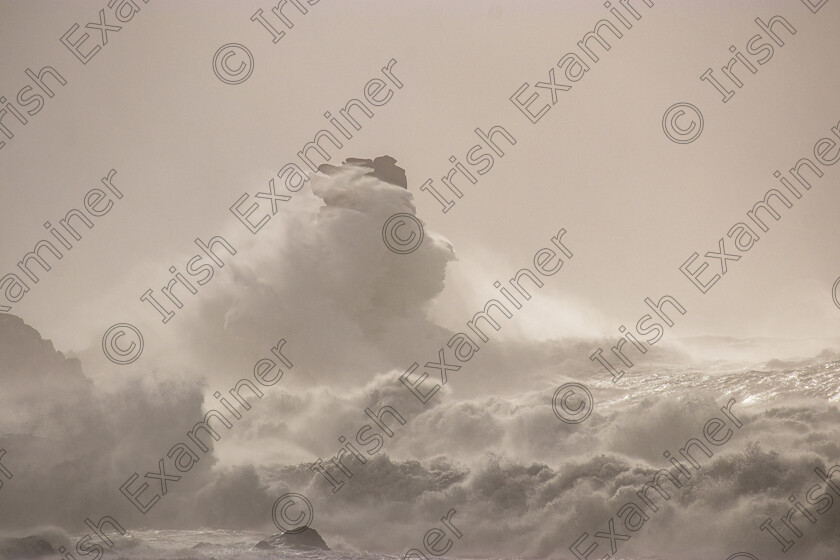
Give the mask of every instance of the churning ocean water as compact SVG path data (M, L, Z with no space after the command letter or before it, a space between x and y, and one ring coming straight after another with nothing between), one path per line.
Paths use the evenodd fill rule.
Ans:
M706 556L700 551L709 546L707 530L694 525L704 518L724 541L744 540L744 550L763 550L762 560L782 553L771 536L759 529L756 520L783 517L791 489L803 504L806 489L815 482L809 466L813 460L829 466L838 462L836 403L840 400L840 361L820 357L794 362L772 361L735 367L731 362L707 363L701 368L657 364L632 369L617 383L597 381L601 395L613 395L598 402L600 420L629 414L631 420L622 422L628 438L614 452L628 458L626 474L643 466L668 467L666 460L642 461L633 457L634 453L652 456L665 450L666 435L679 442L702 436L702 423L684 421L686 417L724 416L697 395L712 395L719 406L734 398L732 409L750 435L712 458L698 457L704 468L698 469L692 483L673 493L672 501L656 514L649 512L648 527L638 531L612 558L618 560L677 560L701 558L726 560L737 548ZM333 550L258 549L255 545L268 536L261 532L213 530L193 531L133 531L109 554L125 559L291 559L295 558L371 560L402 558L402 555L337 550L328 530L321 534ZM593 487L587 496L574 483L556 495L554 503L567 504L580 514L558 527L556 518L544 517L545 527L532 526L534 536L554 531L565 536L553 546L543 547L535 557L534 548L523 545L522 554L460 556L454 548L446 558L574 558L569 548L577 535L587 530L591 538L608 520L628 498L615 498L639 489L642 478L619 484L605 478L599 485L591 482L604 474L587 473L585 482ZM806 523L798 545L806 560L837 558L838 524L829 511L814 524ZM607 434L606 424L602 433L596 425L591 428L593 437L614 437L615 427ZM589 558L600 558L610 551L606 542L601 542L601 548ZM569 476L561 465L556 466L557 477ZM500 480L496 487L501 491L508 482ZM537 487L520 491L538 493ZM599 465L604 469L615 457ZM572 465L584 457L572 458ZM643 417L633 411L645 410Z
M132 532L127 538L119 539L115 550L111 553L114 557L129 560L164 559L226 560L249 559L274 559L355 560L392 559L398 557L392 556L316 550L298 550L288 547L282 547L269 550L260 549L255 546L268 536L264 533L248 531L200 530L143 530Z
M448 507L457 507L456 524L464 533L445 558L544 558L576 560L569 547L585 534L579 552L598 544L587 560L708 560L726 560L735 553L748 552L760 560L783 558L835 560L840 556L840 496L827 500L808 490L820 482L813 472L840 464L840 363L835 352L822 352L809 359L755 361L675 359L651 359L630 369L617 381L590 373L573 379L589 386L596 400L592 417L576 426L556 421L542 396L536 399L533 414L522 412L526 397L490 400L484 409L468 408L484 424L500 430L509 420L519 436L494 449L520 450L521 454L466 464L430 458L428 463L379 457L355 471L350 494L333 495L321 480L313 477L306 465L260 471L264 481L282 479L292 488L308 493L319 509L315 527L331 551L256 547L272 532L223 529L175 530L128 529L126 537L114 537L115 547L105 552L104 559L149 560L271 559L370 560L402 558L407 550L422 546L423 534ZM650 491L658 510L650 510L637 494L659 469L673 468L663 453L679 458L678 450L693 439L704 441L704 426L715 417L726 421L733 438L717 447L708 445L715 455L707 457L695 447L696 469L681 459L690 475L676 488L666 485L668 500ZM795 502L813 513L813 523L800 514L793 518L800 535L786 529L782 519ZM635 530L628 529L622 507L632 503L646 516ZM759 527L768 519L794 546L785 554L775 537ZM613 554L608 540L594 535L607 531L612 521L616 533L628 536ZM57 552L44 558L60 560L59 541L45 536ZM737 422L727 419L721 408L732 402L729 410ZM423 415L413 418L414 425L423 426ZM443 404L453 410L465 404ZM76 542L80 534L64 542Z

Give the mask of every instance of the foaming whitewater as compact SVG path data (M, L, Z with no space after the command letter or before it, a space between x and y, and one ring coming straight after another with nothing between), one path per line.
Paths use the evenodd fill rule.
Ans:
M688 560L727 560L733 553L748 552L758 559L836 560L840 554L840 356L837 341L670 340L649 349L618 381L587 357L604 340L572 339L538 341L494 336L424 404L399 379L414 360L424 364L454 334L431 320L425 311L442 292L454 248L432 232L411 258L382 253L381 226L394 213L416 211L401 176L378 173L362 160L326 172L301 199L301 208L244 250L193 323L185 314L180 332L172 330L171 353L191 368L141 361L118 371L95 371L95 360L68 359L19 318L0 314L0 444L2 465L13 474L0 488L0 560L42 557L57 560L195 558L397 558L412 549L424 550L424 539L448 513L457 532L445 554L451 558L512 558ZM203 437L208 448L186 473L166 465L171 478L165 490L154 475L165 453L217 404L212 388L230 386L283 335L293 367L229 429L217 425L220 438ZM271 504L290 492L306 496L315 510L312 524L331 551L256 547L276 532ZM595 399L591 415L579 425L560 422L551 407L555 388L569 382L586 385ZM337 451L385 404L397 410L406 423L388 418L390 434L355 442L368 455L346 453L341 472L331 461ZM106 515L125 527L124 536L109 528L113 546L87 530ZM342 481L340 492L310 467L320 457ZM139 504L160 497L153 509L141 514L120 488L132 493L149 484ZM674 481L663 480L660 491L649 486L668 469ZM819 477L830 472L837 490Z
M609 541L594 535L607 531L612 520L615 532L627 536L611 558L655 560L726 560L734 552L749 551L761 560L787 558L778 539L761 527L769 519L800 559L835 560L840 549L837 496L808 491L821 482L816 473L840 464L840 359L829 351L808 359L722 363L687 359L683 351L661 354L634 368L615 384L607 374L581 368L578 376L564 376L588 385L597 401L591 418L576 426L559 422L549 406L557 372L536 360L520 372L507 394L468 398L452 393L428 407L412 405L394 375L380 375L356 391L335 393L325 389L267 396L261 405L269 414L250 418L241 428L253 446L259 434L276 432L277 421L290 422L290 404L310 441L331 440L319 432L326 406L339 428L356 424L360 410L386 400L406 414L407 424L388 446L363 464L346 461L353 474L339 494L303 463L224 464L207 462L183 488L172 485L161 510L142 518L131 510L117 490L139 459L156 456L161 439L137 429L141 416L168 414L175 420L164 425L175 437L201 408L201 395L175 384L166 393L129 382L125 389L102 393L88 383L77 361L65 359L20 320L6 319L4 339L14 345L4 355L8 383L4 395L2 448L12 457L28 465L1 489L3 534L9 537L41 536L53 552L42 557L69 560L91 559L75 550L86 517L113 515L127 528L125 537L111 531L114 544L104 555L124 559L396 558L422 545L424 535L452 508L454 524L463 535L446 554L452 558L575 558L569 547L584 551L592 543L599 545L589 559L611 553ZM260 549L255 545L277 531L270 520L271 503L286 492L301 492L315 505L315 528L332 550ZM652 490L646 494L657 510L647 509L638 493L662 468L677 473L665 453L675 458L691 439L703 441L706 424L718 417L733 433L708 456L694 448L697 469L681 458L691 477L681 477L679 488L665 484L667 500ZM34 393L24 376L63 377L70 393ZM793 518L799 537L780 521L796 503L814 515L811 523L802 513ZM634 531L627 530L621 509L633 502L641 512ZM460 381L476 381L492 365L480 361ZM540 347L546 365L557 361L557 343ZM506 346L493 363L516 357L516 348ZM563 347L562 356L580 353L577 341ZM294 424L288 423L282 441L295 437ZM38 528L47 524L63 527L64 534ZM130 399L133 407L115 406Z

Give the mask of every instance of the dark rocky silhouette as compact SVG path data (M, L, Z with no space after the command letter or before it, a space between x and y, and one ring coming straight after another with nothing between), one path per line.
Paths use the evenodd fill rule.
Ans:
M368 174L388 183L407 189L407 178L404 170L396 165L396 159L388 155L378 157L374 159L349 158L343 163L360 167L364 167L372 170ZM323 164L317 169L321 172L327 175L331 175L342 168L327 164Z
M42 538L37 536L30 536L22 538L6 538L0 539L0 559L7 560L22 560L33 559L56 554L55 550L51 544Z
M308 527L302 531L295 533L286 532L273 535L267 539L256 544L256 548L261 549L270 549L285 546L301 550L331 550L316 530Z

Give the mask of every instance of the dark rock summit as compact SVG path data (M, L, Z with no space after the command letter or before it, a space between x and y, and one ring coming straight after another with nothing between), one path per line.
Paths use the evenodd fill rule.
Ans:
M371 170L368 174L387 183L407 189L407 178L404 170L396 165L396 159L386 155L374 159L348 158L343 165L350 165L367 168ZM342 168L327 164L323 164L317 169L321 172L327 175L331 175Z
M256 544L256 548L261 549L273 549L281 546L285 546L300 550L330 550L316 530L308 527L302 531L295 533L286 532L273 535L267 539Z

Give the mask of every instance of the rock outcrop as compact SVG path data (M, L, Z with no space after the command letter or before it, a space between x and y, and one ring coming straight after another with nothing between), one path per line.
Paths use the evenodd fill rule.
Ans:
M301 550L330 550L330 549L317 531L308 527L302 531L294 533L286 532L273 535L267 539L256 544L256 548L261 549L270 549L285 546Z
M6 538L0 539L0 559L7 560L23 560L34 559L56 554L55 550L51 544L42 538L37 536L30 536L22 538Z

